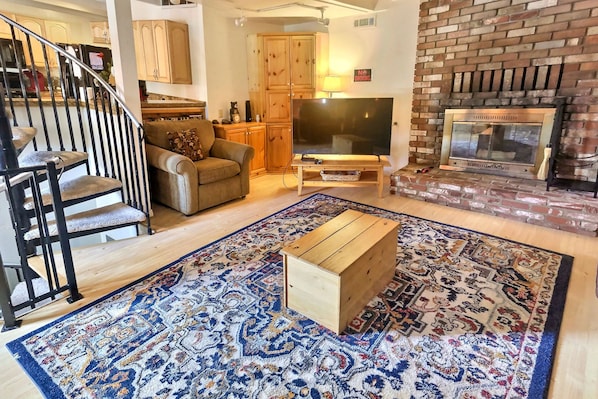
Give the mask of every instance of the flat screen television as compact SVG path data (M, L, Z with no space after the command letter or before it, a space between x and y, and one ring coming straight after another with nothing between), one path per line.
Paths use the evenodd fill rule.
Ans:
M349 155L390 155L392 119L393 98L319 98L317 99L294 99L292 104L293 114L293 153L304 156L322 154Z

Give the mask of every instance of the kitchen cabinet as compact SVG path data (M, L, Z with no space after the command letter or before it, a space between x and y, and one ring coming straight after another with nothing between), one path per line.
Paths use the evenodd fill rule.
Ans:
M70 24L64 22L56 21L45 20L44 23L46 38L50 41L54 43L70 43L73 41L71 39ZM55 51L49 48L47 49L48 55L48 59L50 67L58 67L59 63Z
M45 20L44 23L46 38L50 41L56 43L70 43L71 41L70 25L64 22L56 21Z
M107 21L96 21L90 22L90 26L92 33L92 39L93 43L106 44L110 44L110 39L109 26Z
M313 90L316 86L315 76L316 54L316 36L309 34L304 35L276 36L263 36L265 64L265 90L290 90L294 89Z
M43 19L27 16L15 15L15 21L31 31L45 38L45 24ZM30 39L31 47L31 53L33 53L33 58L36 67L45 67L45 63L42 45L35 39ZM32 65L32 62L28 46L26 37L19 31L17 35L20 41L22 41L25 54L25 61L28 66ZM51 52L48 48L48 54Z
M253 147L255 152L254 157L251 162L250 170L252 175L257 175L266 171L266 156L265 152L266 144L266 126L264 123L250 122L244 122L233 124L214 124L216 136L227 140L249 145Z
M0 20L0 38L12 38L10 26L5 22ZM0 11L2 14L10 19L15 20L15 15L4 11Z
M133 22L134 32L135 48L139 79L142 80L176 84L188 84L192 83L188 30L187 24L166 20L139 20Z
M287 167L292 157L292 118L293 114L292 99L307 99L325 95L321 90L321 83L328 72L328 37L326 33L304 32L292 33L266 33L247 36L249 83L249 92L254 114L260 114L267 125L267 171L281 172Z
M35 33L54 43L71 43L70 24L65 22L46 20L27 16L15 15L15 21ZM31 38L31 49L36 68L45 68L45 62L42 44L35 39ZM48 63L51 68L59 66L55 51L49 47L45 47L48 59ZM22 33L18 32L17 37L22 41L25 54L25 59L28 66L32 64L26 38Z

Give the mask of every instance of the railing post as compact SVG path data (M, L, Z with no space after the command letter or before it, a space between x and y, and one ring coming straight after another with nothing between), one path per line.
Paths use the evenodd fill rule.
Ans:
M13 309L10 296L10 288L6 276L3 261L0 253L0 308L2 312L2 316L4 321L3 332L9 330L17 328L20 326L20 320L16 319Z
M12 130L7 116L5 110L5 103L4 98L5 92L3 84L0 82L0 170L15 169L19 167L17 151L13 142ZM25 211L22 206L13 209L14 216L18 221L18 225L21 229L16 233L23 235L31 226L30 220L27 216ZM25 193L24 189L21 185L10 193L16 200L15 204L20 204L24 203ZM36 250L33 248L26 248L27 254L32 254ZM9 176L4 177L8 178Z
M66 224L66 219L58 182L56 166L54 162L47 162L48 177L48 181L51 193L56 225L63 259L66 276L70 294L69 302L72 303L82 298L82 295L79 293L75 273L69 236Z
M17 153L12 140L12 132L9 121L5 111L5 101L4 103L5 90L3 85L0 81L0 159L0 169L18 168Z

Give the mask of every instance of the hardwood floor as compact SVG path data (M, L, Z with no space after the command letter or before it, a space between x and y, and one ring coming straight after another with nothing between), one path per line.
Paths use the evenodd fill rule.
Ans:
M0 397L27 398L41 398L39 391L8 353L5 343L101 297L163 266L200 247L298 201L295 176L265 175L251 180L251 192L246 198L188 217L156 204L152 224L156 234L111 242L91 248L75 249L74 254L79 286L84 298L73 304L60 300L25 316L21 328L0 334ZM531 245L571 255L575 258L558 345L549 398L598 398L598 317L596 311L598 303L595 290L598 253L596 249L598 238L592 238L502 219L486 215L408 199L388 194L389 190L386 186L384 198L379 198L375 189L363 188L305 189L302 198L317 191L391 210L405 213L499 236Z

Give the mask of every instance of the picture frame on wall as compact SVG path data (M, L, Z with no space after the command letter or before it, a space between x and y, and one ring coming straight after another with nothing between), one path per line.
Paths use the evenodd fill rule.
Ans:
M365 69L355 69L354 72L354 82L367 82L371 81L372 77L372 70L369 68Z

